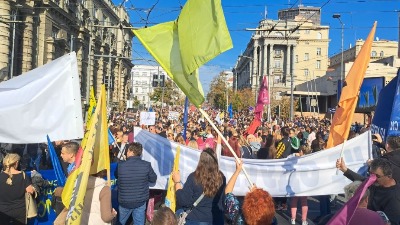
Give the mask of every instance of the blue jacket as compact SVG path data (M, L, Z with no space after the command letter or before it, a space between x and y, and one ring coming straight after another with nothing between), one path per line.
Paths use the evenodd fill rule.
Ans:
M226 184L225 176L223 178L223 183L215 196L210 198L205 196L195 208L188 214L187 219L192 221L213 223L211 224L215 225L224 225L224 209L223 207L224 191ZM191 207L196 200L200 197L203 192L203 188L195 182L194 173L191 173L188 177L184 185L183 189L177 190L176 195L177 205L180 206L186 210Z
M149 183L156 183L157 177L150 163L146 161L142 160L140 156L133 156L124 161L119 162L116 172L117 181L118 189L118 201L121 206L125 208L136 208L144 204L149 198Z

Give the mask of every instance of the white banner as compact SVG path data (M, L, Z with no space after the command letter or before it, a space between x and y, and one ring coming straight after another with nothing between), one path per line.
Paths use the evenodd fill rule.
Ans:
M176 111L169 111L168 118L168 120L178 120L180 115L180 113Z
M341 146L336 147L301 157L295 157L284 159L265 160L247 159L243 159L245 167L252 181L256 186L264 189L270 192L274 196L312 196L344 193L343 189L345 185L351 182L339 172L336 176L336 159L340 157ZM166 189L168 178L172 169L174 157L178 144L160 136L152 134L135 126L135 141L140 142L144 147L143 156L144 160L151 162L153 169L158 176L156 185L151 188L158 189ZM348 167L353 170L362 173L366 172L367 168L365 164L371 153L371 135L369 131L359 136L346 142L344 149L344 158ZM201 152L181 145L180 165L179 166L183 182L190 173L194 172L197 166L199 156ZM224 174L228 182L235 169L235 165L234 158L226 157L222 156L220 162L220 169ZM248 191L248 182L242 173L238 178L233 192L237 195L245 195Z
M155 125L155 112L140 112L140 125Z
M7 143L32 143L47 142L46 135L49 135L52 141L60 140L79 139L83 138L83 126L81 100L78 70L76 56L74 51L47 64L25 73L10 80L0 83L0 142Z

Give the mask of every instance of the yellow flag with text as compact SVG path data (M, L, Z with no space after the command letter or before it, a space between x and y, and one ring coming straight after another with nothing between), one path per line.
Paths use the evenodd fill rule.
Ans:
M204 101L204 93L198 75L198 68L221 53L233 47L231 39L225 21L220 0L189 0L183 8L178 20L159 24L151 27L135 30L133 32L144 46L185 94L193 105L199 107Z
M84 202L84 198L86 191L89 174L94 174L102 170L107 169L108 173L107 174L109 181L110 165L107 140L108 136L107 131L105 86L102 84L101 95L98 101L96 109L91 118L90 125L87 130L87 135L84 137L87 138L85 146L82 146L83 150L82 158L80 164L68 177L62 195L62 199L63 203L68 210L66 225L79 225L80 223Z
M175 187L174 183L172 179L172 173L169 178L168 184L167 193L165 201L165 205L170 208L174 213L176 209L176 204ZM174 160L173 168L172 171L178 171L179 169L180 148L180 146L179 145L176 149L176 154Z
M89 108L88 108L86 120L85 123L86 121L86 125L87 127L90 125L88 124L93 113L93 111L96 106L96 100L94 94L94 90L92 86L90 89L90 91Z
M327 143L327 148L329 148L342 144L348 137L351 125L358 100L361 86L364 79L365 73L369 65L372 45L376 29L376 22L375 22L367 38L353 64L348 74L345 79L340 97L339 103L333 118Z

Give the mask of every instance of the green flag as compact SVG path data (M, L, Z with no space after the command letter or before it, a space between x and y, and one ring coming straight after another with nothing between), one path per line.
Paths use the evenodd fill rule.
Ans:
M228 30L221 4L221 0L188 0L183 8L178 20L179 45L181 53L183 69L184 73L190 73L206 63L220 54L232 48L233 46L229 31Z
M177 22L169 22L160 24L147 28L136 30L133 31L137 37L154 58L159 62L161 66L171 78L188 97L191 102L198 107L204 102L204 95L202 87L198 77L198 73L196 72L192 74L185 74L183 71L181 56L179 49L179 41L177 29Z
M220 0L189 0L185 5L178 20L160 24L147 28L136 30L134 32L137 37L144 46L163 68L171 78L187 96L191 103L199 108L204 101L204 93L198 75L198 68L224 51L232 48L232 42L226 24L222 9Z

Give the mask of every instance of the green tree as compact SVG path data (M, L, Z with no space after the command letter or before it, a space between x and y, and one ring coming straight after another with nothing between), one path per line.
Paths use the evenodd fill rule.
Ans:
M226 82L226 76L223 72L221 74L213 78L211 82L209 91L206 98L209 104L216 108L225 109L227 108L226 103L227 91L229 97L229 92L233 92L228 90Z
M134 96L133 105L137 107L140 105L140 101L138 100L137 96Z
M237 91L233 96L230 101L232 104L234 110L240 111L244 109L248 109L250 105L251 106L254 106L255 104L255 98L254 94L251 89L252 88L243 88L245 89L237 90Z
M152 101L161 103L162 101L168 105L173 105L177 104L177 99L180 99L180 94L179 90L173 82L172 80L168 79L166 79L164 88L160 87L154 88L154 91L149 96Z

